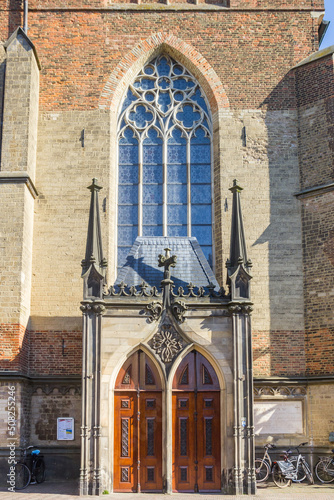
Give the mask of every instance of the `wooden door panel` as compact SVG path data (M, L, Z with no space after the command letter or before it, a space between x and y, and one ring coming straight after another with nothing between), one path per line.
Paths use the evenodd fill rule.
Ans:
M190 392L179 393L173 393L173 484L173 489L177 491L194 491L195 475L195 443L194 439L195 433L195 424L194 420L195 404L194 393Z
M198 398L197 402L198 412L198 460L199 464L198 469L198 485L199 491L219 490L221 482L220 479L220 394L217 392L198 392Z
M115 463L114 474L114 491L136 491L137 477L137 467L136 458L137 454L135 434L136 436L135 422L136 424L135 416L137 412L137 408L136 393L132 392L123 391L115 394L115 411L114 434L114 459Z
M142 491L161 491L163 486L162 481L162 396L161 392L146 392L140 394L140 402L141 406L140 415L140 439L141 487Z

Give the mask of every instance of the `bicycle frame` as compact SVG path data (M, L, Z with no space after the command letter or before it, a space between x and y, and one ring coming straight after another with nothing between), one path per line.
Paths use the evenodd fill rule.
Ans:
M282 473L286 479L290 479L294 482L299 482L302 480L297 476L300 470L304 471L306 475L311 476L311 480L313 481L311 470L304 457L299 451L299 447L295 447L299 455L295 456L291 456L291 449L288 449L284 454L284 461L276 461ZM308 443L302 443L298 446L303 446Z

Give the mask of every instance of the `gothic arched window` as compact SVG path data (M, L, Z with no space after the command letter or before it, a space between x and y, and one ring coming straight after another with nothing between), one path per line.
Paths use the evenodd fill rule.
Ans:
M123 265L134 241L137 236L195 236L212 267L211 150L212 134L212 120L206 98L197 81L187 69L167 55L161 55L145 65L128 89L121 109L118 128L119 133L118 224L118 267Z

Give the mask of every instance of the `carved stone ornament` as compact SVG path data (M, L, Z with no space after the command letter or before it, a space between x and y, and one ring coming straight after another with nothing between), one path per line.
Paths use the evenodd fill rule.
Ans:
M162 313L163 309L161 302L155 301L152 302L146 306L146 308L148 315L148 320L151 324L153 321L157 321L160 317Z
M155 334L150 343L152 348L160 357L163 363L168 363L172 362L174 358L183 348L182 339L180 336L171 325L162 325L159 331Z
M104 305L102 304L84 304L80 306L80 310L84 313L90 312L94 312L96 314L102 314L106 309Z
M185 311L189 308L186 306L185 302L180 300L181 301L175 301L173 302L171 307L173 314L177 320L181 323L183 323L185 319L184 316Z
M260 397L261 396L299 396L306 395L307 391L306 386L260 386L258 387L254 387L254 396Z

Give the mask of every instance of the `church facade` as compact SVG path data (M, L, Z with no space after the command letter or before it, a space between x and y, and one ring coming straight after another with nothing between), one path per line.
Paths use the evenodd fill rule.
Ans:
M0 11L1 38L0 57L0 205L0 314L1 470L8 468L8 439L14 440L17 449L33 444L40 447L55 478L78 478L80 494L134 491L255 493L254 456L265 443L272 442L279 448L307 442L305 451L310 462L330 451L334 437L332 410L334 399L334 297L333 48L318 50L324 27L324 0L235 0L180 2L51 0L47 2L6 0Z

